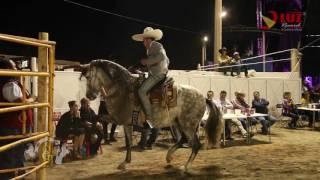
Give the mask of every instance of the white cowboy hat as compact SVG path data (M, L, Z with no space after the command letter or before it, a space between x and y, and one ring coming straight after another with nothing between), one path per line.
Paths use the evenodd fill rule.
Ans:
M136 34L132 36L132 39L136 41L143 41L144 38L154 38L156 40L160 40L162 38L163 34L161 30L159 29L154 29L151 27L147 27L143 30L145 31L141 34Z

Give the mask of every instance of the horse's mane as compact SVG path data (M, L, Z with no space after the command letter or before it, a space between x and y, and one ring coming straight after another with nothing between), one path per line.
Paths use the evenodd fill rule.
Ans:
M129 85L133 77L131 73L124 67L119 64L116 63L108 60L100 59L96 59L98 60L93 60L90 64L90 66L95 66L102 69L109 77L112 81L118 82L122 84L120 85Z

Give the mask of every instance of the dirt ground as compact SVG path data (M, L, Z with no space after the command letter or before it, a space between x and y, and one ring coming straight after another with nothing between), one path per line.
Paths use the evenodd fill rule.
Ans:
M103 153L92 159L70 162L55 166L48 169L48 180L65 179L88 179L92 180L107 179L304 179L320 179L320 160L319 156L320 150L320 130L313 131L308 128L294 130L290 130L285 128L272 127L272 141L270 144L268 137L263 135L258 134L254 136L251 145L247 145L245 141L240 137L233 141L228 141L225 147L219 149L201 150L199 153L192 166L193 170L191 174L185 174L179 169L188 159L191 150L186 148L179 149L176 153L170 167L166 163L165 158L168 148L168 144L161 142L161 138L167 138L167 136L160 136L159 141L152 150L147 150L143 152L138 152L134 151L132 154L132 162L128 167L126 171L121 171L116 168L124 158L125 154L124 143L122 139L111 145L103 145ZM133 142L136 144L138 139Z

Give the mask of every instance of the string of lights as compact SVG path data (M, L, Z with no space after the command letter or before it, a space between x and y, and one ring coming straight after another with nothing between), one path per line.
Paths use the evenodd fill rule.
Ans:
M151 25L165 28L173 30L178 31L189 33L196 34L200 35L202 33L191 31L192 30L181 29L183 28L178 28L171 26L160 24L154 22L148 21L141 19L136 18L123 15L108 11L100 9L87 5L79 3L69 0L64 0L64 2L72 4L78 6L95 11L106 14L116 16L120 18L126 19L132 21L134 21L140 23L147 24Z

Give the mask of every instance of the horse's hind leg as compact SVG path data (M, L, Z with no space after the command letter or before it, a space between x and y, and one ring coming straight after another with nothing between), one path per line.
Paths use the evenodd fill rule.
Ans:
M182 146L182 145L185 141L186 138L185 137L183 133L181 133L181 137L176 144L175 144L169 149L167 153L166 158L167 163L170 163L172 160L173 159L172 156L177 149Z
M185 172L187 172L189 168L196 156L198 152L201 147L201 146L198 136L197 137L196 132L193 136L192 141L192 152L184 168L185 168Z

